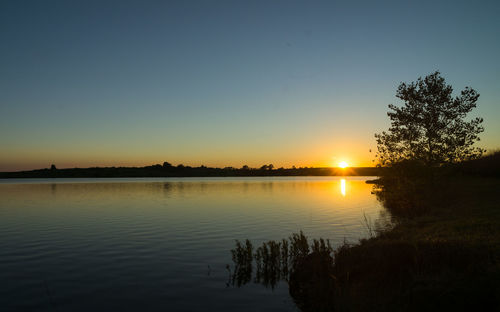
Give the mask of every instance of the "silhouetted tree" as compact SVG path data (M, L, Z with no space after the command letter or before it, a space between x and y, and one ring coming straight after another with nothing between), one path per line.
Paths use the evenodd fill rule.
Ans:
M173 166L168 162L164 162L163 164L163 168L169 168Z
M475 142L480 140L478 135L485 130L481 124L483 119L478 117L467 121L465 116L475 108L479 94L473 89L467 86L456 98L452 97L453 88L445 83L445 79L437 71L427 76L409 84L401 83L395 96L404 101L404 105L400 107L390 104L388 115L391 121L391 125L387 132L375 134L378 151L377 156L381 165L391 165L405 161L413 161L430 166L438 166L445 163L453 163L478 158L485 150L473 146Z
M249 170L249 166L247 165L243 165L241 169L244 170Z
M57 169L55 165L53 164L52 164L50 169L52 170L56 170Z
M268 164L270 165L264 165L260 167L260 170L273 170L274 166L273 164Z

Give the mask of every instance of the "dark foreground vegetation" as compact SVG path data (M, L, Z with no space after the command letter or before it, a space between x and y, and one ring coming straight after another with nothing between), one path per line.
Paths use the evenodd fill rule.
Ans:
M51 169L43 169L27 171L13 172L4 172L0 173L0 178L108 178L131 177L237 177L260 176L374 176L378 174L379 169L373 167L343 168L314 168L310 167L290 168L280 168L274 169L273 164L265 165L260 168L249 168L247 165L240 168L227 167L223 168L217 168L202 166L198 167L182 166L184 165L173 166L166 162L162 165L159 164L150 166L140 167L103 167L58 169L53 165Z
M302 233L292 235L289 239L268 242L255 249L249 241L243 244L238 241L233 252L234 267L231 282L235 287L248 282L260 283L268 287L274 287L279 280L287 281L291 295L301 311L473 311L485 308L496 312L500 307L500 206L499 202L500 176L498 170L500 162L500 152L480 159L437 170L428 170L406 166L404 176L397 176L395 172L381 177L373 187L378 199L383 202L392 219L391 228L377 227L367 224L371 237L354 244L346 243L334 250L329 243L321 240L310 243Z

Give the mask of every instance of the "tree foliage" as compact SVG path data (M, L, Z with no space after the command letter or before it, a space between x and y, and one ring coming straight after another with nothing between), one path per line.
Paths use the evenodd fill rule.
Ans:
M456 97L452 96L453 88L445 83L445 79L437 71L410 84L400 83L395 96L403 101L404 105L400 108L390 103L388 115L391 121L391 125L389 129L375 135L377 143L379 165L388 166L405 161L414 161L429 166L437 166L447 163L453 163L478 158L485 150L474 146L475 141L479 141L479 134L484 131L482 124L483 119L479 117L467 120L467 115L475 108L479 95L474 89L467 87Z

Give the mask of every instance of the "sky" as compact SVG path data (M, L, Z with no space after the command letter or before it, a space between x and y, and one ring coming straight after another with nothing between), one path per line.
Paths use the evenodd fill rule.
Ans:
M254 167L272 163L275 167L308 166L335 166L342 160L353 166L371 166L376 148L374 134L388 128L387 104L401 105L395 94L398 85L439 70L457 94L467 85L481 93L474 115L484 117L485 132L479 145L489 150L500 148L500 3L494 1L173 1L1 1L0 6L0 171L9 171L46 168L53 164L60 168L100 166L144 166L168 161L173 164L240 167L245 164Z

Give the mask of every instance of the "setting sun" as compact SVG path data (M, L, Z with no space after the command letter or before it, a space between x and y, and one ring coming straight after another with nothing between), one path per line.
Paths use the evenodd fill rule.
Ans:
M341 162L337 165L341 168L345 168L348 167L348 166L347 162L343 161Z

